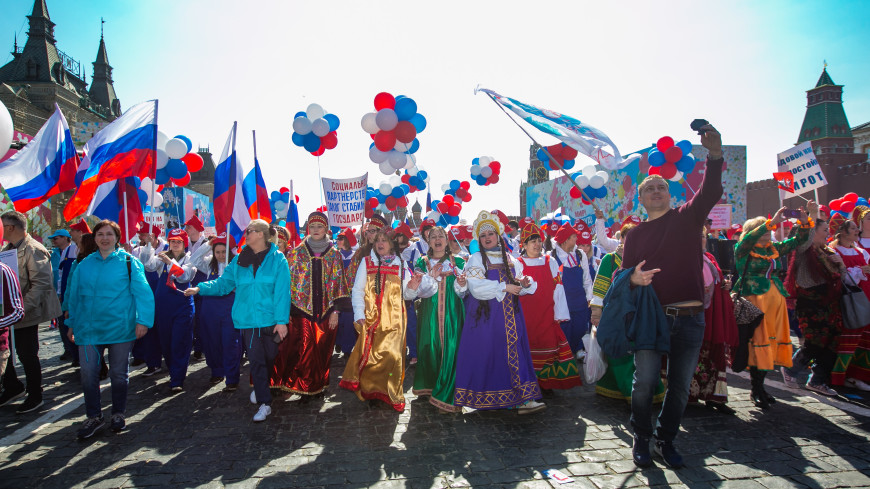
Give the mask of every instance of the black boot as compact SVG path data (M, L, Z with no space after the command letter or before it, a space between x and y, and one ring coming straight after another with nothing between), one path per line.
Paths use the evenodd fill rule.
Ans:
M750 367L750 375L752 388L751 391L751 399L755 406L765 410L770 408L770 404L763 387L764 377L764 372L754 367Z

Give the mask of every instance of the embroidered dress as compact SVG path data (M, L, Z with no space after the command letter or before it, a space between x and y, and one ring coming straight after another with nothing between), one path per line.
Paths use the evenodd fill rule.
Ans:
M845 378L851 378L870 383L870 324L860 329L843 329L839 337L837 351L837 359L831 374L833 385L843 385ZM870 279L861 271L860 267L870 264L870 255L866 250L859 248L846 248L838 245L834 250L842 256L844 264L847 270L846 274L848 283L857 283L869 298L870 296Z
M485 269L480 251L472 255L466 268L466 273L470 294L466 301L466 318L458 351L454 403L457 407L466 406L477 409L495 409L516 407L542 397L532 363L525 323L517 297L506 293L505 288L508 278L507 270L499 252L487 252L488 265ZM515 277L522 275L522 264L509 257L509 266L513 267ZM520 294L530 294L535 292L537 284L533 281L531 286L522 290ZM488 315L478 309L481 302L486 302L489 310Z
M520 302L528 333L530 351L535 372L541 389L565 389L583 385L574 356L559 322L570 318L559 271L554 260L549 255L537 258L519 258L525 274L532 277L538 285L535 294L520 296Z
M425 274L417 295L421 298L418 316L418 328L417 363L414 374L413 393L418 396L430 394L430 403L445 411L454 411L454 393L456 370L456 357L465 316L465 310L462 299L467 293L467 286L463 287L458 285L455 274L465 266L465 262L459 258L455 258L451 261L443 261L422 257L417 261L416 269ZM440 275L437 279L429 275L432 270L440 267Z
M406 288L411 276L404 273L400 257L393 257L380 264L373 251L371 256L367 257L360 263L354 283L352 297L355 320L365 320L361 328L357 325L359 337L348 359L340 386L355 392L360 400L381 400L400 412L404 410L405 402L403 393L406 323L405 299L416 298L416 292Z
M329 380L329 371L337 330L329 327L329 316L341 300L347 301L348 296L341 256L330 243L321 255L316 255L306 241L288 253L291 281L291 318L287 337L281 342L270 379L271 388L278 387L286 391L306 395L319 394L327 388Z

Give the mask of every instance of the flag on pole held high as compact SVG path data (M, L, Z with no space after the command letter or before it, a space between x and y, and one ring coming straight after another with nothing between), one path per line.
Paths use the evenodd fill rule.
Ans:
M540 108L499 94L491 90L480 88L474 92L480 91L490 96L500 105L512 111L531 125L543 132L552 135L583 154L591 158L607 170L617 170L623 168L636 159L641 158L639 154L626 159L622 157L615 143L605 134L601 131L572 117L553 111ZM607 146L611 152L606 151Z
M122 234L121 244L126 243L137 233L137 225L140 221L144 221L144 215L143 211L144 203L139 189L140 181L138 177L127 177L122 179L111 181L100 185L97 190L87 209L86 214L95 216L101 219L107 219L118 223ZM125 196L127 205L125 210Z
M228 231L241 247L245 229L252 219L244 199L243 185L244 179L244 173L235 149L237 123L234 122L215 171L214 184L214 213L216 228L219 232Z
M290 234L290 239L287 246L297 247L301 243L299 214L294 191L293 181L291 180L289 189L290 191L289 205L286 220L286 227Z
M787 192L794 193L794 176L791 172L786 171L786 172L773 172L773 178L777 181L779 189Z
M267 222L271 222L272 216L268 193L265 184L258 162L256 148L256 140L254 136L254 166L245 177L243 181L243 192L245 204L251 220L257 219L261 219Z
M157 100L151 100L134 106L91 138L85 146L85 156L78 170L75 180L78 188L64 210L64 216L68 221L85 213L99 186L110 181L132 176L155 179L156 169L157 115Z
M14 204L16 210L24 212L40 205L54 195L73 189L76 185L75 176L80 165L67 122L56 103L56 110L34 137L24 148L8 159L0 164L0 182Z

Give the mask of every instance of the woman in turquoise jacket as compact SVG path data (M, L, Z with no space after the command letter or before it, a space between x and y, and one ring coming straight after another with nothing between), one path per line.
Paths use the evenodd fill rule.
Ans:
M241 330L250 363L254 390L251 396L252 403L261 405L253 418L255 422L264 421L271 412L270 376L278 350L278 344L287 334L290 315L290 274L287 260L275 244L270 241L277 233L264 220L252 220L245 232L246 244L240 253L229 264L219 278L205 282L185 290L185 295L191 296L200 293L207 296L223 296L235 290L235 298L231 314L235 328Z
M98 250L78 263L69 280L66 295L69 312L68 325L80 353L81 374L87 417L78 433L80 439L88 438L105 425L101 412L99 379L100 359L107 348L109 353L112 400L111 428L117 432L124 429L128 382L128 360L134 341L143 336L154 324L154 299L144 274L144 267L140 261L117 247L122 232L116 223L103 219L93 230Z

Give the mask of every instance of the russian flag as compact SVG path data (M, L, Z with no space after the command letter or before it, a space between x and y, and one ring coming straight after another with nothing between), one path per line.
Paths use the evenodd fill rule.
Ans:
M126 178L105 183L99 186L85 214L114 221L119 224L122 234L121 243L127 243L137 232L137 224L144 219L143 207L145 203L142 199L144 192L139 190L140 182L139 177L126 177ZM125 195L127 205L125 214Z
M272 218L269 198L262 174L256 157L255 155L254 166L243 180L243 192L245 204L251 220L260 219L271 222Z
M72 139L67 122L56 103L56 110L39 131L32 141L14 155L0 164L0 182L14 204L16 210L24 212L38 206L54 195L75 188L75 176L80 164Z
M286 220L286 227L290 234L290 239L287 246L296 247L301 243L299 214L294 192L292 179L291 181L290 186L290 196L288 204L289 205Z
M97 190L101 184L131 176L155 178L156 170L157 110L157 100L151 100L132 107L88 141L85 147L85 158L76 175L76 182L78 189L64 209L64 217L68 220L85 213Z
M251 219L248 209L245 204L243 188L244 173L235 150L237 124L235 121L220 157L219 162L215 170L214 191L214 216L218 232L228 231L237 242L241 244L245 230Z

